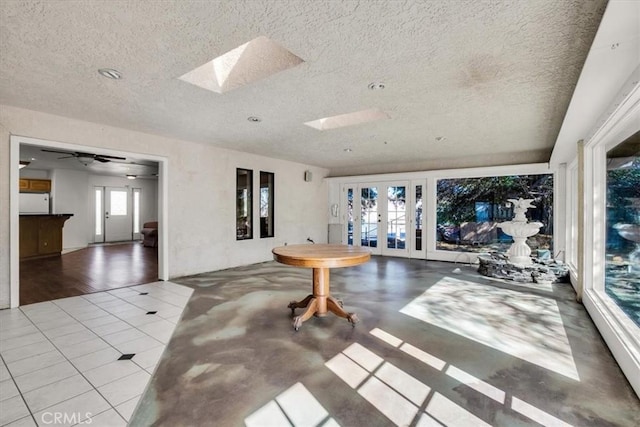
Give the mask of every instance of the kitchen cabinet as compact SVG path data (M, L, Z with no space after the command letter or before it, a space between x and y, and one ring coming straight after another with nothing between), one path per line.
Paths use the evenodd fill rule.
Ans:
M74 214L56 214L50 215L46 214L38 215L20 215L19 230L20 259L60 255L62 250L63 237L63 227L66 220L70 218Z
M37 179L21 178L19 181L19 192L51 192L51 180L47 179Z

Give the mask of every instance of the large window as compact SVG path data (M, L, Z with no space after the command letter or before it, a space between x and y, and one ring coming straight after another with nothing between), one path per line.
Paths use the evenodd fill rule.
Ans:
M253 235L252 197L253 179L253 171L251 170L238 168L236 176L236 236L237 240L241 240L252 239Z
M270 237L274 237L274 174L272 173L260 171L260 238Z
M605 291L622 310L636 325L640 326L640 143L640 131L633 136L607 153L606 204L606 224Z
M538 234L528 239L527 243L535 253L539 250L549 250L552 256L553 218L553 174L541 174L539 175L522 175L473 178L441 179L437 181L437 202L436 249L447 251L476 252L507 251L513 240L498 227L498 223L512 220L514 216L513 207L507 199L534 199L532 208L527 211L528 221L540 221L543 225Z

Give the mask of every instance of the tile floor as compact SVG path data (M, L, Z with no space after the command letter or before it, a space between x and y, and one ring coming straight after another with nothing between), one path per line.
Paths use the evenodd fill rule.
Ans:
M0 426L18 426L91 424L98 426L126 426L176 326L193 290L170 282L158 282L23 306L19 308L0 311Z

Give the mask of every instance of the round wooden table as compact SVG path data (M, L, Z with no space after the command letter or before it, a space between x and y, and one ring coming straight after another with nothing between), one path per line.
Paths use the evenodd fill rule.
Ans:
M306 308L304 313L293 318L293 327L297 331L304 321L308 320L311 316L324 317L329 311L341 317L346 318L353 326L358 320L355 313L348 313L342 307L342 302L334 298L330 294L329 268L354 266L367 262L371 256L370 250L364 247L329 244L304 244L302 245L291 245L274 248L272 252L275 260L284 264L300 267L313 268L313 280L312 293L299 302L293 301L288 305L294 316L296 308Z

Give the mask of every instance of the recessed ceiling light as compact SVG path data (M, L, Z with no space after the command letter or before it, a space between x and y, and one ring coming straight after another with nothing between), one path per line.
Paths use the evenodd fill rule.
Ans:
M118 71L114 69L104 68L105 69L100 69L99 68L98 73L104 77L111 79L117 80L122 78L122 74Z
M250 116L246 119L249 121L255 123L261 122L262 120L258 117L254 116Z
M446 140L446 137L442 136L439 136L435 137L435 139L437 142L441 142Z
M352 152L352 149L350 148L346 148L342 151L347 152Z
M381 82L373 82L369 84L368 87L371 90L382 90L385 88L385 84Z
M138 177L135 175L128 174L127 173L126 178L130 180L134 180Z
M323 118L316 120L303 123L320 131L322 131L333 129L360 124L384 119L388 119L391 117L386 113L374 107L373 109L365 110Z
M28 161L20 161L19 164L19 169L21 169L28 166L31 163Z
M223 93L243 86L296 66L304 62L301 58L264 36L260 36L182 75L178 79L217 93Z

